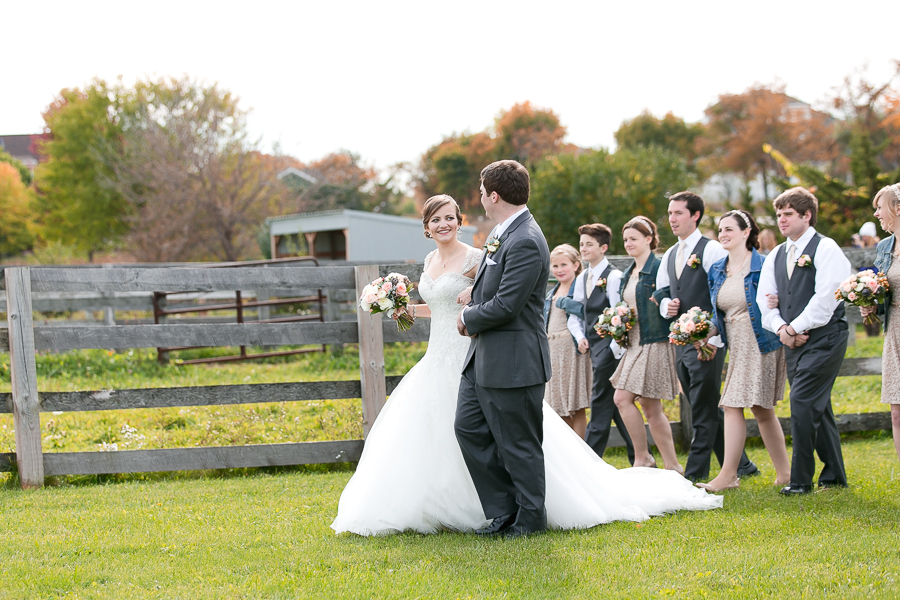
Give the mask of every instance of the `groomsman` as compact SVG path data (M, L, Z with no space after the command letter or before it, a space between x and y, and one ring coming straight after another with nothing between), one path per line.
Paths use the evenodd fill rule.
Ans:
M668 318L679 317L695 306L712 313L712 306L707 274L714 263L728 255L718 242L702 236L698 228L705 210L703 198L691 192L685 191L670 196L668 211L669 224L679 241L664 254L657 278L654 299L658 302L662 316ZM688 401L691 408L693 436L684 476L694 482L708 478L713 451L721 465L724 459L724 412L719 407L722 371L726 352L721 346L721 339L717 336L708 340L715 353L709 360L701 361L693 345L676 346L676 372L682 388L682 402ZM744 477L756 475L760 471L743 453L737 474Z
M818 203L816 197L805 188L795 187L784 192L774 200L779 229L787 239L767 256L761 272L757 298L761 311L763 327L778 334L786 349L787 374L790 385L791 429L793 452L790 484L779 491L786 496L810 493L815 472L815 452L824 464L818 479L818 487L846 487L847 483L838 430L831 404L831 391L846 351L848 332L843 303L835 299L834 292L851 273L851 265L835 241L815 231Z
M622 352L617 346L611 347L612 338L601 338L593 327L602 312L619 301L619 289L622 272L612 267L606 256L613 233L607 225L595 223L579 227L581 258L589 262L589 268L585 269L574 281L573 301L584 305L583 318L571 313L567 322L568 329L578 343L578 351L583 354L590 351L593 373L593 379L591 395L591 417L585 433L586 443L602 458L607 446L611 430L611 422L615 422L618 431L625 441L630 464L634 464L634 450L632 442L614 401L615 389L609 381L618 365Z

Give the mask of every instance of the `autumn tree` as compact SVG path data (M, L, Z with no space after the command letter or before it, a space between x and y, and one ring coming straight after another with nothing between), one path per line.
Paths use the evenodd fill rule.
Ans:
M49 241L59 241L75 245L90 256L96 251L116 242L130 228L127 221L130 205L118 191L102 183L111 176L104 152L119 153L122 133L120 122L122 107L121 88L97 79L82 89L63 89L43 114L46 138L40 149L47 157L47 162L37 165L35 183L38 193L36 206L39 236Z
M415 179L418 200L423 201L430 196L443 193L451 195L459 202L464 212L476 212L480 210L479 179L481 170L491 162L501 159L516 159L531 169L545 156L575 150L563 142L566 129L552 110L533 107L530 102L523 102L501 112L495 120L493 127L481 132L456 134L448 136L425 152L421 160L418 174Z
M33 216L31 204L31 194L23 181L17 168L8 162L0 162L0 213L2 217L0 221L0 256L7 256L16 254L32 247L34 241L33 230Z
M769 144L801 163L825 163L835 160L839 153L833 130L833 120L830 116L786 95L782 89L757 85L740 94L721 94L717 103L706 109L708 124L697 149L704 156L703 165L708 172L718 173L727 172L740 174L746 182L761 177L764 193L768 195L768 187L773 174L785 175L783 169L763 148L763 144Z
M654 116L647 110L631 120L623 122L615 134L618 149L632 149L642 146L648 147L652 146L672 150L684 158L689 164L693 164L697 156L696 144L704 129L703 125L698 123L688 123L669 112L661 119Z
M214 85L208 86L183 78L138 83L128 101L128 109L122 112L122 149L120 153L104 152L111 175L104 180L107 186L126 199L130 206L127 241L134 253L144 261L170 261L209 258L231 261L256 253L255 233L260 223L270 214L271 204L281 189L273 163L264 160L247 133L246 113L238 107L238 98Z
M16 169L23 184L27 186L31 184L33 180L33 177L29 169L20 161L8 153L0 146L0 163L5 163L11 165Z
M532 192L529 207L542 228L551 247L564 242L577 243L577 227L585 223L601 222L610 226L614 233L611 251L622 252L620 231L625 222L636 215L643 215L657 222L663 243L670 243L674 239L665 222L669 194L689 188L697 182L696 175L691 171L683 157L672 150L655 147L638 146L632 149L622 149L612 154L605 150L589 150L576 154L564 153L545 158L532 173Z

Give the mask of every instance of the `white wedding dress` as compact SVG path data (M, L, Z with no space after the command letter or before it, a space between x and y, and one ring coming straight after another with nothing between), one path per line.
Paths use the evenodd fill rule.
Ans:
M461 306L456 304L457 295L473 281L462 274L480 262L481 250L469 250L462 272L447 273L433 280L423 272L418 290L432 312L431 333L426 354L406 375L386 403L369 433L358 467L341 495L337 516L331 526L338 533L347 531L366 536L412 531L431 534L441 530L470 531L488 524L453 431L462 364L471 340L456 333L456 319ZM587 528L613 521L638 521L675 510L704 510L722 507L722 497L706 494L674 471L646 468L617 469L604 462L545 402L543 407L546 478L546 504L549 527L557 529ZM426 259L427 266L433 252Z

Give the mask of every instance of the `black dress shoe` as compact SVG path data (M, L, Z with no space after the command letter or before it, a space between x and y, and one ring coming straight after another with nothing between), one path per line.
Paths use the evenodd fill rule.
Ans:
M782 488L780 491L780 494L788 496L801 495L810 493L812 489L810 485L791 484Z
M526 529L520 526L513 526L506 529L502 534L503 538L508 540L521 538L541 534L545 530L532 530Z
M490 525L475 531L476 535L483 536L495 536L500 534L511 527L515 521L517 516L516 512L511 514L503 515L493 519Z
M746 478L758 476L762 473L754 463L749 469L743 470L738 470L737 475L741 478Z

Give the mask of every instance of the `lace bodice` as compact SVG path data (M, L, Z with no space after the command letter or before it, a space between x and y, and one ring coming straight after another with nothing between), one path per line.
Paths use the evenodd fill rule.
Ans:
M471 339L459 335L456 329L457 316L463 306L457 303L457 297L462 290L473 284L473 279L462 275L479 264L483 253L480 249L473 248L468 250L460 271L444 273L433 280L426 272L435 251L430 252L425 259L423 272L419 285L419 292L431 311L431 330L427 352L458 352L460 348L468 348Z

